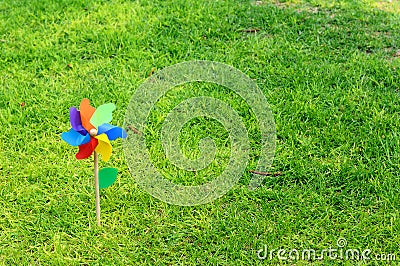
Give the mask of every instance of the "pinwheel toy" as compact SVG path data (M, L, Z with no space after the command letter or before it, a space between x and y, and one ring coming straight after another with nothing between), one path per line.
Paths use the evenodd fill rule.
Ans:
M64 141L73 146L78 146L79 150L75 157L79 160L89 158L93 153L94 161L94 177L96 200L96 212L97 224L100 225L100 188L106 188L110 186L115 182L117 175L117 169L113 168L104 168L98 171L98 155L99 153L104 161L108 161L111 155L112 149L110 141L120 138L126 138L127 134L122 128L108 124L112 119L112 112L117 107L112 103L104 104L98 107L97 109L91 106L89 100L85 98L80 102L80 110L74 107L70 107L70 121L72 128L67 132L62 133L61 137Z

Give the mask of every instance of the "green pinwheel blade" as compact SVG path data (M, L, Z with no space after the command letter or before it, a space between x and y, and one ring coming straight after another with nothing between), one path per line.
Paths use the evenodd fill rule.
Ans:
M104 104L98 107L92 116L90 120L90 123L97 128L102 124L111 122L112 118L112 113L115 109L116 108L115 104L111 103L107 103L109 104Z
M113 184L116 181L117 177L118 170L115 168L104 168L99 171L99 188L102 189L107 188Z

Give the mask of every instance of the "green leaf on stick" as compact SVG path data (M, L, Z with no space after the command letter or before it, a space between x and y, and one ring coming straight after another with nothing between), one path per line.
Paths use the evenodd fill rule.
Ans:
M104 168L99 171L99 185L100 189L108 188L110 186L116 181L117 177L118 170L115 168Z

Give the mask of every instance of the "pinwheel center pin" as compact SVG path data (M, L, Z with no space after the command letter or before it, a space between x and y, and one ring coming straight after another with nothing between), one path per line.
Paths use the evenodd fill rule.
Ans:
M96 212L97 224L101 226L100 219L100 189L106 188L110 186L116 181L117 175L117 169L113 168L104 168L99 171L98 168L98 154L102 155L102 160L107 161L110 159L112 148L110 141L120 138L126 138L127 134L122 128L108 124L112 119L112 111L116 108L114 104L110 103L101 105L97 109L91 106L89 100L85 98L80 102L80 110L74 107L70 107L70 117L71 129L67 132L62 133L61 137L64 141L73 146L78 146L79 150L76 156L77 160L89 158L93 153L94 163L94 180L96 199Z
M97 135L98 131L94 128L92 128L89 132L90 136L94 137L95 136Z

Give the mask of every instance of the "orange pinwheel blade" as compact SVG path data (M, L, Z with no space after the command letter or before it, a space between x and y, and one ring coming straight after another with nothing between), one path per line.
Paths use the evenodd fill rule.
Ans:
M81 100L80 107L80 114L83 127L88 131L86 132L90 132L90 130L95 128L90 122L90 120L96 110L97 109L91 106L90 107L90 103L89 99L85 98Z

